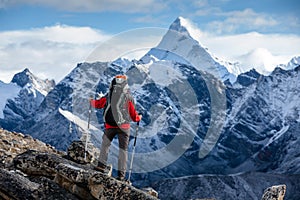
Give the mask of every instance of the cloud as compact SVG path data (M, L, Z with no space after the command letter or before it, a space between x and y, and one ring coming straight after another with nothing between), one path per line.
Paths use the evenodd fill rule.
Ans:
M165 31L164 29L156 29L156 33L149 30L138 29L121 33L117 35L108 35L98 30L87 27L77 27L62 25L56 25L54 26L26 30L8 31L0 32L0 80L6 82L10 82L15 73L21 71L25 68L29 68L32 72L41 78L49 78L54 79L58 82L65 76L80 62L111 61L121 56L132 59L142 55L150 48L157 44Z
M57 25L52 26L27 30L5 31L0 32L0 81L9 82L15 73L21 71L27 67L35 74L42 78L52 78L58 81L68 74L78 63L86 61L90 62L99 61L110 61L121 56L138 59L151 48L156 46L167 30L165 29L135 29L112 36L106 34L99 30L88 27L76 27L63 25ZM264 34L253 32L243 34L217 35L207 31L199 30L196 25L187 20L187 25L191 28L192 34L202 45L206 47L216 56L222 59L233 62L238 61L243 64L244 69L258 65L264 64L266 71L269 71L278 64L286 64L293 56L299 56L300 36L296 35L278 34ZM255 58L255 63L251 58Z
M300 46L300 36L296 35L282 34L263 34L255 32L249 32L251 33L239 34L235 34L223 36L217 36L209 33L203 34L200 38L201 43L208 47L210 52L211 52L216 56L222 59L233 62L239 62L242 67L242 72L255 68L260 72L266 74L274 69L277 65L282 64L286 64L294 57L300 55L300 52L298 46Z
M253 68L255 68L259 73L263 74L267 74L271 73L278 64L287 64L287 62L292 58L288 58L284 56L274 56L269 50L262 48L257 48L244 55L239 56L239 61L243 67L243 72L247 71Z
M1 41L0 42L0 70L1 68L0 80L7 82L11 80L12 76L16 71L20 71L27 67L42 78L53 78L58 81L70 71L78 62L82 62L97 45L101 41L105 40L110 36L88 27L74 27L62 25L55 25L55 26L26 30L8 31L0 32ZM11 72L11 76L6 76L9 72Z
M207 32L204 34L200 37L200 41L206 46L213 52L220 55L226 55L225 58L228 59L236 59L239 55L243 55L248 53L254 49L261 48L267 49L274 55L294 56L300 54L298 46L300 45L300 36L296 35L288 34L264 34L253 32L242 34L234 34L222 36L220 35L216 36L216 35Z
M133 22L138 23L147 23L156 24L161 23L161 19L159 18L157 18L152 15L144 15L146 16L136 17L130 20Z
M294 57L300 55L299 47L300 45L300 36L291 34L264 34L256 32L250 32L242 34L219 35L209 31L199 29L196 24L191 22L187 24L190 32L195 33L193 37L203 46L208 48L211 53L217 57L226 61L239 62L243 68L242 72L246 71L255 67L259 72L267 73L273 70L278 64L286 64Z
M214 12L217 16L226 18L223 20L216 20L209 23L208 24L207 28L212 31L218 34L227 33L233 33L239 30L240 31L241 29L245 31L261 30L265 30L271 27L275 27L275 26L279 25L279 22L275 19L267 14L254 12L252 9L246 9L241 11L223 12Z
M159 11L165 8L165 2L158 0L142 0L144 1L129 0L123 1L125 0L63 0L65 1L57 0L6 0L2 0L0 4L3 7L7 7L19 5L32 5L49 6L55 8L59 10L71 11L82 12L91 12L114 11L118 11L126 13L148 12L152 12Z

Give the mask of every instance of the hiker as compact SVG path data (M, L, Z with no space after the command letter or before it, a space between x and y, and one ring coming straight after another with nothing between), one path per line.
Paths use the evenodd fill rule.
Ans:
M118 180L125 180L127 159L128 157L127 153L130 133L130 121L139 122L143 115L139 115L135 109L135 106L133 98L130 93L128 84L127 80L127 76L123 75L118 75L113 78L109 88L109 92L103 97L97 100L91 99L90 102L92 107L100 109L103 108L103 116L105 129L103 134L99 160L98 165L95 169L104 173L105 173L107 165L107 160L109 149L111 142L116 135L118 136L119 146L118 169Z

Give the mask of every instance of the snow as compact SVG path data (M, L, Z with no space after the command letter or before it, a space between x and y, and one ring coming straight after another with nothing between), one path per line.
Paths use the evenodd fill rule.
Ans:
M277 140L285 133L286 133L286 130L287 132L290 126L288 124L287 126L283 126L278 132L274 134L272 138L270 138L269 142L264 146L268 146L273 142Z
M256 85L251 85L240 98L239 100L233 103L232 108L230 115L227 116L226 124L230 123L235 121L236 116L241 109L247 101L249 98L253 96L256 90ZM241 87L238 83L234 84L234 87L237 88Z
M182 75L179 71L175 70L174 71L173 63L169 61L164 61L166 62L157 62L151 65L149 69L150 75L150 76L155 82L155 83L163 86L167 86L173 83L175 79L176 80L179 80L182 76Z
M288 64L284 65L279 65L279 67L281 67L287 70L293 69L298 66L300 65L300 56L295 56L297 57L292 58L290 62Z
M200 44L200 36L204 34L197 28L198 27L189 20L182 17L179 17L180 22L182 26L186 28L191 37L198 41Z
M7 102L8 99L12 99L16 97L19 93L21 89L21 87L13 83L3 83L1 80L0 83L0 118L2 118L3 120L4 114L3 116L3 111Z
M59 107L59 112L66 118L70 121L77 125L79 127L86 132L89 132L89 130L87 130L88 124L88 122L84 120L83 120L77 116L70 112L66 110L64 110L60 108ZM98 131L96 130L99 130L94 126L90 124L89 126L90 130Z

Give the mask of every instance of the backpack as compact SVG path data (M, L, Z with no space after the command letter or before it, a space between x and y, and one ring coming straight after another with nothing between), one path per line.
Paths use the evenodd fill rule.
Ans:
M103 118L104 122L112 126L118 126L125 123L129 123L130 122L130 118L128 106L128 102L131 101L133 102L133 99L130 94L128 86L127 81L121 84L116 83L115 79L114 78L111 84L109 92L106 96L106 104L104 108L103 114Z

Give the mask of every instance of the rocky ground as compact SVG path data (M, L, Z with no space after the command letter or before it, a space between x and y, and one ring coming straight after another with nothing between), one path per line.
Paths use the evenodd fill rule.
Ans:
M125 182L122 182L93 170L93 165L84 163L80 159L78 163L74 162L74 155L79 154L73 152L68 155L63 152L57 151L52 147L30 137L19 133L13 133L0 129L0 199L10 200L39 199L37 200L50 199L70 199L74 200L79 199L89 200L100 199L158 199L151 194L158 195L148 187L148 193L142 190L136 188ZM92 156L88 154L89 161L91 161ZM72 160L68 159L73 156ZM70 149L74 150L74 146Z

